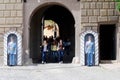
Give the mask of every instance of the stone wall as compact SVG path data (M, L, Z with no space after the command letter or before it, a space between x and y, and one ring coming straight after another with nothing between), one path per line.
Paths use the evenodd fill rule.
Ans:
M3 49L4 33L5 33L11 30L15 30L20 33L22 34L23 25L22 27L23 23L22 25L23 21L23 3L21 1L23 0L0 0L0 60L2 60L4 59L1 59L4 53L3 50L5 49ZM0 62L1 64L1 61Z
M80 1L81 9L81 28L82 30L91 29L96 31L99 25L99 23L110 22L114 22L119 23L120 21L118 12L115 9L115 7L116 3L112 0L80 0L79 3ZM0 65L3 61L1 60L3 60L2 58L4 53L3 52L4 48L3 50L3 41L4 33L5 33L11 30L15 30L20 33L22 34L23 32L23 18L24 18L26 23L27 20L25 19L29 19L29 17L27 15L31 13L31 9L36 6L37 5L35 4L40 5L40 3L33 4L31 3L33 6L29 7L28 7L29 5L28 4L26 10L25 13L26 11L26 16L23 17L23 3L21 1L23 0L0 0ZM79 13L78 9L79 10L80 8L78 7L79 5L77 1L77 0L73 3L78 4L73 8L74 7L70 5L72 3L68 4L67 2L63 4L70 6L70 10L76 13L74 15L78 15ZM45 2L49 2L49 0L44 0L44 1L41 0L41 4L45 1ZM76 21L79 22L79 19L77 19L77 17L80 18L77 16L76 17ZM52 1L54 2L58 2L55 0L51 0L52 3ZM57 0L62 3L61 1L65 2L63 1L65 0ZM76 40L76 43L80 42ZM30 0L28 0L27 4L30 1ZM80 48L77 45L78 49ZM35 0L31 0L32 1L34 1ZM80 30L78 29L77 29L78 31ZM79 34L75 34L78 35L79 35ZM30 9L28 8L32 8ZM75 32L77 33L77 31ZM120 33L120 30L119 31Z
M99 25L98 23L103 22L103 23L106 22L106 23L109 22L116 22L116 24L119 19L119 16L117 15L119 15L117 11L116 9L115 11L115 7L116 3L112 0L81 0L81 19L82 27L85 27L81 29L84 29L82 30L88 29L92 29L96 30Z

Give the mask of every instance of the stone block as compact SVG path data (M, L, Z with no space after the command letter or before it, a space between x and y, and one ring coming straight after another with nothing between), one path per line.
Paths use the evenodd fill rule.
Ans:
M89 9L90 7L90 6L89 2L85 2L87 3L84 3L84 8Z
M96 3L95 2L91 2L90 4L90 8L93 8L91 9L96 8Z
M102 22L107 21L107 16L101 17L100 15L98 18L98 22Z
M106 16L107 14L107 13L106 9L101 9L100 12L100 16Z
M6 18L6 24L14 24L14 18Z
M11 12L11 16L13 17L17 16L17 12L14 10L12 11Z
M16 0L10 0L10 3L16 3Z
M9 3L11 1L9 0L4 0L4 3Z
M101 9L103 4L101 3L103 2L97 2L96 4L96 8L97 8Z
M4 3L4 0L0 0L0 3Z
M98 20L97 16L90 16L89 18L89 22L97 22L98 21L97 18Z
M109 16L113 16L114 14L114 9L108 9L108 13L107 11L108 15Z
M5 24L5 18L0 18L0 24Z
M82 26L90 26L94 27L98 26L98 23L94 22L96 23L83 23Z
M4 12L2 11L0 11L0 17L3 17L4 16Z
M5 27L3 28L9 27L13 27L13 24L3 24L5 25L0 25L1 28Z
M0 10L5 10L5 4L0 4Z
M96 16L100 15L100 10L98 9L94 9L93 12L94 15Z
M18 10L22 10L23 8L23 7L22 3L18 3L20 4L15 4L15 9Z
M108 2L103 2L103 9L109 8L109 6Z
M14 8L14 4L6 4L6 10L13 10Z
M115 9L114 10L114 15L118 15L119 17L120 13L120 12Z
M18 28L23 26L20 24L16 24L15 23L14 27Z
M93 9L89 9L88 11L87 9L87 14L88 16L93 15Z
M86 0L89 1L93 1L91 0Z
M105 0L106 2L110 2L114 0Z
M18 29L15 27L11 27L10 30L12 31L16 31Z
M81 30L81 32L84 32L85 31L85 27L84 26Z
M21 18L15 18L15 24L22 24L23 19Z
M94 1L99 1L97 0L91 0Z
M108 16L108 21L119 21L119 17L117 16Z
M22 17L22 14L23 16L22 9L21 11L17 11L17 16Z
M115 2L110 2L109 4L109 8L115 9Z
M11 28L6 28L4 29L5 33L11 30L9 29Z
M17 3L21 3L22 0L17 0Z
M87 10L86 9L82 9L81 12L81 13L82 16L86 16L87 14Z
M101 2L105 0L99 0L97 1L101 1Z
M90 24L89 26L85 26L85 30L91 30L92 28L92 26Z
M81 22L84 23L84 22L88 22L89 18L86 16L82 16L81 18Z
M98 27L96 26L97 27L92 27L92 30L96 32L98 31Z
M4 17L10 17L10 11L4 11Z
M17 28L17 32L21 34L23 33L23 28L21 27L19 28Z
M84 7L84 3L82 1L80 6L82 10Z

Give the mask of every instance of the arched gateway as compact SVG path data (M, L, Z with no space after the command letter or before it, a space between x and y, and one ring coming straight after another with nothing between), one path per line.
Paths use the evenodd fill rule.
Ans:
M70 40L71 44L70 50L70 54L68 56L65 52L63 62L72 62L72 59L75 55L75 26L74 28L75 21L73 16L71 12L65 7L61 5L57 4L45 4L44 6L40 6L38 7L32 12L29 23L30 27L29 28L29 46L30 54L30 58L32 58L33 63L40 63L41 61L41 54L40 47L42 44L44 37L44 31L45 25L46 25L50 26L49 27L49 29L53 27L51 26L55 26L54 25L45 24L45 20L51 20L55 22L58 26L59 30L59 38L60 38L65 41L68 39ZM47 59L48 62L52 62L52 60L51 59ZM55 37L55 39L58 39L58 37ZM49 55L48 56L49 58Z

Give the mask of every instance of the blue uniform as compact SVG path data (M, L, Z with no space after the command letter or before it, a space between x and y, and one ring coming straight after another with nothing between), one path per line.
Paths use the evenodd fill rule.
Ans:
M17 47L16 43L12 42L9 42L8 44L8 48L9 60L9 65L16 65L17 63L17 56L16 58L17 51Z
M90 41L87 41L85 45L85 52L87 55L87 65L90 66L94 65L94 60L93 62L94 58L93 60L94 57L93 56L95 47L94 49L94 43Z

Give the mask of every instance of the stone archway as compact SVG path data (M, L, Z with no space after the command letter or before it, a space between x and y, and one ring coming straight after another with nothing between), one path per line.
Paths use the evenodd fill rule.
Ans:
M41 62L41 56L40 47L42 44L43 36L43 32L44 20L48 20L50 19L56 22L59 26L60 34L60 38L64 40L64 41L68 39L69 38L71 42L71 48L70 55L65 55L64 60L64 62L72 62L72 59L75 55L75 26L74 28L75 21L73 16L71 12L66 8L61 5L53 4L49 4L51 5L46 5L41 7L41 6L36 9L35 10L32 15L30 21L29 36L29 46L30 54L30 58L32 58L33 62L33 63L37 63Z

